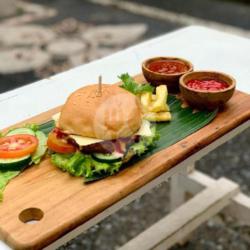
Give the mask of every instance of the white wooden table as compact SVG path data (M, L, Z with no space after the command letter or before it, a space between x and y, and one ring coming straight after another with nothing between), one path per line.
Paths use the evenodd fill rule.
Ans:
M249 82L250 76L250 40L229 34L198 26L190 26L142 43L119 52L112 55L85 65L80 66L71 70L20 88L4 93L0 94L0 113L4 115L5 119L0 119L0 129L38 114L59 105L63 104L69 94L76 89L84 85L91 83L96 83L98 75L102 74L104 82L110 83L117 82L117 75L126 72L132 75L140 73L140 64L146 58L159 55L177 56L185 58L193 62L195 69L211 69L226 72L234 76L237 80L237 88L242 91L250 94L250 86ZM103 219L123 206L127 204L152 188L175 174L187 171L188 166L193 165L195 161L210 151L250 126L250 122L248 121L210 145L192 156L177 166L127 197L97 216L48 247L49 250L57 247ZM203 187L209 187L214 183L213 179L193 173L190 178L196 181L196 185L190 185L190 193L196 193ZM248 198L244 196L237 196L235 202L237 209L241 201ZM182 199L178 200L173 200L173 208L181 204ZM11 249L6 245L0 241L0 250ZM233 193L237 188L233 183L228 183ZM137 249L130 244L123 249ZM141 246L140 239L138 239L135 246ZM248 200L241 207L244 211ZM173 179L172 186L175 186L176 179ZM200 177L205 183L199 183ZM168 218L168 223L169 221L174 218ZM30 104L35 102L35 106ZM235 208L231 205L230 209ZM147 232L152 233L152 230Z

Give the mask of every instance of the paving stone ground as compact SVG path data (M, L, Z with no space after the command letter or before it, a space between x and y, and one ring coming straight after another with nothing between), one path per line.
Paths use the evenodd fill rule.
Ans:
M124 46L117 46L101 47L92 52L87 58L78 62L81 64L101 57L107 55L120 49L122 49L142 40L147 39L173 30L184 26L177 23L170 22L160 22L157 20L130 13L111 7L100 6L95 4L89 3L88 1L78 0L36 0L31 2L51 7L57 10L59 14L54 17L34 22L33 24L44 26L48 28L52 28L57 24L72 17L77 22L84 24L91 27L95 27L103 25L117 25L145 23L147 30L145 34L137 40L123 45ZM21 74L15 74L4 75L0 74L0 81L1 85L0 89L0 93L38 80L39 78L43 78L66 70L76 65L76 63L72 63L67 61L58 63L53 62L46 67L40 70L39 68L37 72L32 71ZM50 44L47 44L40 49L47 50ZM0 50L7 49L0 46ZM58 34L59 40L62 34ZM90 53L90 49L85 51Z
M121 245L144 229L158 220L169 211L169 205L168 201L169 195L169 185L166 183L146 194L140 199L125 207L67 244L59 248L61 250L65 249L108 250L116 249ZM141 39L149 38L173 30L183 26L178 23L157 20L130 13L110 6L105 7L82 0L35 0L34 2L52 7L58 10L58 15L53 18L37 22L37 23L48 27L67 18L72 17L79 21L93 25L110 24L146 23L148 28L147 33ZM239 183L243 192L250 195L250 128L245 132L226 143L197 162L197 168L202 171L216 178L221 176L225 176ZM135 0L136 3L142 3L178 13L187 14L192 16L223 23L250 30L250 6L225 1L211 0L191 0L187 1L179 0L170 0L166 1L156 0ZM215 250L245 250L250 249L250 228L239 224L231 218L218 215L211 219L197 230L193 233L190 243L184 246L176 246L171 249L175 250ZM12 80L18 80L20 84L24 84L33 80L31 75L14 76ZM5 81L0 75L0 83L2 87L5 83ZM65 69L70 66L67 64Z
M57 9L59 14L53 18L39 22L43 24L51 24L69 17L73 17L83 22L90 23L97 25L106 24L128 24L142 22L148 25L149 28L147 33L144 38L145 39L164 33L168 32L177 28L181 27L181 25L175 23L169 22L160 22L157 20L130 13L116 8L111 6L107 6L107 7L90 3L90 2L82 0L52 0L36 0L32 2L48 5Z
M129 1L145 4L177 13L181 14L185 14L190 16L225 24L230 25L248 30L250 29L250 4L249 0L247 0L245 4L234 1L207 0L190 0L186 1L180 0L170 0L166 1L156 0L131 0Z

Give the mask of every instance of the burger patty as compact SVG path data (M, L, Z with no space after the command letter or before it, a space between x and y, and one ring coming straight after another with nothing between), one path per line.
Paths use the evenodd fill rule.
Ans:
M54 131L57 135L58 138L63 139L68 143L73 145L79 149L82 153L89 154L97 153L110 154L114 152L118 152L123 154L128 151L129 146L133 144L134 143L139 142L141 136L139 135L133 135L129 137L124 138L120 138L111 140L107 140L95 143L89 145L83 146L78 145L75 140L69 137L69 134L65 133L65 132L58 128L55 128Z
M92 144L85 146L81 146L80 149L81 152L86 154L99 153L107 154L109 153L118 152L123 154L126 152L130 145L139 141L140 140L140 136L138 135L132 135L134 136L123 138L121 138L113 140L108 140Z

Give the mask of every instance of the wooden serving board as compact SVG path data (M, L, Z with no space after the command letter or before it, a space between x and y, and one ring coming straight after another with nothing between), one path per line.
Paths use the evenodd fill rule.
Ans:
M84 186L82 178L71 177L68 173L64 173L55 167L51 165L50 160L46 159L38 166L28 169L10 183L5 190L4 195L4 201L0 206L0 238L16 249L40 249L51 243L71 230L85 222L129 194L163 173L228 132L246 121L250 119L250 96L242 92L236 91L233 97L224 108L211 123L183 140L143 160L113 176ZM36 122L40 123L51 119L51 115L59 111L60 107L46 112L24 122ZM32 217L39 219L43 214L43 218L37 223L32 225L24 223L20 220L26 220ZM140 75L136 80L141 81L144 80Z

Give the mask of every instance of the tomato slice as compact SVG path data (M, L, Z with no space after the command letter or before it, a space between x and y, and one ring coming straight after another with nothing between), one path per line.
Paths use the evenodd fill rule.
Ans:
M55 152L60 153L72 153L76 151L78 149L75 146L69 143L63 138L58 138L57 134L53 131L49 133L47 143L48 148Z
M8 136L0 138L0 158L17 158L25 156L30 154L34 152L36 149L38 145L38 141L36 137L32 135L24 134L15 134L17 135Z

